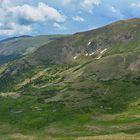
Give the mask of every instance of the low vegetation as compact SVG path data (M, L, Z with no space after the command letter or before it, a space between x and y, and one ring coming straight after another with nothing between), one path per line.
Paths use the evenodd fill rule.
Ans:
M131 49L132 41L128 47L128 51L125 51L126 48L120 44L114 44L114 47L108 48L106 52L98 59L98 53L90 56L88 55L82 54L68 63L57 63L51 62L47 59L41 60L36 60L37 57L33 57L40 49L31 56L29 56L18 61L13 62L0 67L0 135L3 140L50 140L127 140L140 140L140 67L139 59L140 53L136 42ZM114 24L93 32L97 33L106 30L111 26L112 31L114 28ZM127 41L124 39L131 39L127 35L122 41ZM76 36L81 37L83 33L75 35ZM76 45L81 44L80 40ZM110 35L110 31L105 34ZM83 40L83 44L88 40ZM57 42L52 42L52 44Z

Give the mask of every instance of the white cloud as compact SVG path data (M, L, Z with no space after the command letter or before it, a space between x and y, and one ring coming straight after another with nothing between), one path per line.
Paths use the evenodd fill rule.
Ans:
M111 11L115 13L118 11L115 7L111 6Z
M77 3L80 3L78 2L82 0L51 0L52 3L59 5L59 7L64 6L71 6Z
M0 20L4 19L5 12L4 11L1 7L0 9Z
M18 18L25 18L23 19L28 20L34 22L42 22L50 20L60 22L64 22L65 20L65 16L64 16L61 14L55 9L54 8L47 5L41 2L40 2L37 7L35 7L25 4L26 5L12 7L8 9L10 13L11 11L15 17L16 16Z
M23 25L19 25L15 23L9 23L6 28L1 22L0 27L0 35L10 35L8 36L16 34L22 34L20 35L25 34L26 34L32 31L32 30L31 26L27 25L28 26Z
M131 7L138 8L140 8L140 3L131 3Z
M67 28L65 27L64 26L60 24L55 22L53 25L53 27L55 27L57 29L63 30Z
M0 24L0 28L4 26L1 22Z
M101 2L101 0L83 0L81 3L81 7L85 10L91 13L92 13L92 11L94 7L94 6L98 6Z
M13 1L9 0L0 0L1 5L0 6L0 35L8 35L21 34L25 34L31 32L32 30L31 24L34 23L48 23L49 21L56 22L60 23L65 22L66 18L63 14L60 13L57 9L53 8L42 2L40 2L35 6L27 4L19 5L18 6L14 5Z
M83 18L79 16L75 16L77 17L73 17L73 19L74 21L83 22L85 21L84 18Z
M124 19L125 16L121 13L120 9L117 8L113 6L111 6L110 9L111 13L112 11L113 16L117 18L118 19Z
M61 0L62 4L63 5L67 5L71 3L73 1L71 0Z
M0 2L2 6L6 6L10 4L11 2L11 0L0 0Z
M57 28L61 28L61 25L55 22L53 25L53 27Z

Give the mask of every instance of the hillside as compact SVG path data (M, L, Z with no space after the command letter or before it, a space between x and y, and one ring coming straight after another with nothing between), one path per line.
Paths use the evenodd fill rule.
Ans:
M27 54L30 53L34 52L36 49L50 42L63 36L64 35L43 35L41 36L37 36L33 37L29 36L23 36L8 38L4 40L0 41L0 64L1 64L14 60L18 59Z
M76 34L53 41L39 48L34 52L19 60L4 65L0 67L0 126L2 129L0 133L3 139L15 139L13 138L29 140L44 140L45 138L63 140L81 140L92 139L127 140L131 139L138 140L140 139L140 44L140 19L129 19L131 20L120 21L98 29Z
M55 63L65 63L70 62L72 61L74 57L78 57L81 55L91 55L96 56L94 55L99 55L100 52L105 50L106 48L107 50L107 55L112 55L118 53L123 53L140 50L140 46L139 48L140 41L139 40L140 36L139 31L140 33L140 19L133 19L125 21L120 21L101 28L81 33L77 33L73 35L66 38L62 38L46 45L45 45L37 50L30 58L31 60L33 57L33 61L36 61L36 63L42 63L47 61L45 60L49 60Z

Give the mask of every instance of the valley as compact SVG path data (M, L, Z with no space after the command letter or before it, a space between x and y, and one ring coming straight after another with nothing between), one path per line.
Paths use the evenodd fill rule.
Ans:
M17 60L6 63L0 66L0 135L2 140L84 140L140 140L140 48L139 44L140 30L140 19L130 19L128 20L116 22L101 28L68 36L62 37L48 43L44 44L33 52L26 55Z

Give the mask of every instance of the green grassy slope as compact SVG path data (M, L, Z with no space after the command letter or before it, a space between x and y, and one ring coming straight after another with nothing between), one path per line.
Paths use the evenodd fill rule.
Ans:
M42 140L46 139L47 140L57 139L63 140L110 139L119 140L140 139L140 52L136 37L129 41L123 43L128 46L123 46L116 44L116 42L103 53L99 52L90 56L85 56L85 54L80 54L76 59L72 59L71 63L61 64L48 63L47 58L44 63L36 63L36 59L28 61L31 56L29 56L21 60L7 64L0 68L0 127L1 129L0 134L3 139L9 139ZM113 28L112 33L112 37L115 30L114 26L120 24L124 26L132 26L132 22L136 22L137 18L132 20L115 23L103 28ZM101 32L103 30L100 29L95 32ZM52 41L49 45L53 45ZM34 64L30 65L32 61ZM35 52L36 54L40 49ZM126 25L125 22L129 22ZM132 43L134 39L134 44ZM37 61L42 62L42 60Z
M129 67L133 62L133 57L136 57L137 53L134 53L131 57L128 63L121 63L121 75L119 70L120 64L120 55L105 57L99 60L89 61L86 60L82 62L78 60L72 65L65 66L65 65L60 66L40 67L31 71L30 72L30 77L22 76L22 78L16 79L14 86L7 88L7 91L3 91L5 94L0 97L1 109L0 121L10 125L19 131L15 133L32 136L38 139L44 139L44 137L66 138L70 137L74 139L78 137L108 134L114 134L122 132L131 135L139 134L140 130L139 124L140 120L139 113L140 105L140 80L139 75L134 71L130 71ZM115 68L109 61L110 59L116 64ZM127 54L126 58L131 54ZM16 94L12 94L13 91Z

